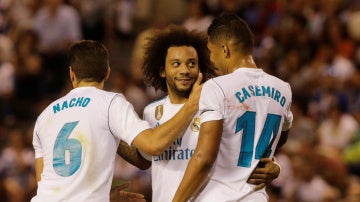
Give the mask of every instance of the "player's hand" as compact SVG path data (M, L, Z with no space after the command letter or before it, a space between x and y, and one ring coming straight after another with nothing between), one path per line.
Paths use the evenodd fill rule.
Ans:
M187 102L192 103L196 108L196 112L198 109L198 105L201 92L203 84L202 85L203 75L202 73L199 73L198 77L193 86L190 94L189 99Z
M144 195L137 193L122 191L127 188L128 188L130 183L129 182L112 188L110 194L110 202L146 202Z
M253 172L250 176L247 182L256 185L254 189L255 191L261 189L278 177L280 173L280 168L278 164L274 163L272 159L268 158L262 158L261 157L260 162Z
M193 86L191 91L190 96L199 96L200 98L200 95L202 87L203 74L200 71L199 74Z

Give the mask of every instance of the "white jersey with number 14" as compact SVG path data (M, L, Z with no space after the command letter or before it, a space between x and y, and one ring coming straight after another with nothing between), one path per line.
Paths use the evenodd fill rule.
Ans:
M290 108L292 96L291 89L289 84L277 78L266 73L262 69L252 68L240 68L230 74L214 78L206 82L203 87L200 99L199 112L200 110L201 123L216 120L223 120L223 130L221 142L218 155L211 174L210 180L198 198L198 201L238 201L253 189L254 185L246 183L251 173L257 165L260 158L273 156L282 130L286 130L291 126L292 120L292 115ZM263 195L262 199L267 197L264 189L253 194Z

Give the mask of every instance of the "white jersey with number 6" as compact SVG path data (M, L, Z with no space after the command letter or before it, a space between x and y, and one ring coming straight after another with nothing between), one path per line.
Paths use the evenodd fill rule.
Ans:
M290 108L292 97L291 89L289 84L277 78L266 73L262 69L252 68L240 68L230 74L214 78L206 82L202 89L199 108L202 123L214 120L223 120L223 132L219 152L211 174L209 182L198 198L198 201L237 201L252 190L254 185L246 183L251 173L257 165L261 157L272 157L278 142L282 130L288 130L293 120ZM264 189L252 194L246 198L262 198L266 200L267 197ZM240 201L247 201L245 198Z
M120 139L124 140L130 145L137 134L146 129L150 128L147 122L141 120L135 112L131 104L120 94L113 93L100 90L94 87L80 87L72 90L66 95L50 104L42 113L38 118L34 128L33 141L36 158L43 158L44 166L38 186L37 194L32 200L32 202L56 202L65 201L69 202L90 201L109 201L109 194L113 176L115 158Z

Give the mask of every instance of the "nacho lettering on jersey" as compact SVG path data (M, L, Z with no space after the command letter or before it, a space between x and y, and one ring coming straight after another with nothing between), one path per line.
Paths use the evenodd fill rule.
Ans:
M90 103L91 99L87 97L78 97L76 98L72 98L68 100L64 100L63 102L59 103L55 103L53 106L53 113L56 114L56 113L69 108L76 107L86 107Z

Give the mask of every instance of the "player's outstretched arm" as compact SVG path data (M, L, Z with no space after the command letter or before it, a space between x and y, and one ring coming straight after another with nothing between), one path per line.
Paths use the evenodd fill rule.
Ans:
M205 182L209 173L210 172L217 157L221 140L222 131L223 127L223 120L215 121L204 122L201 126L198 142L196 149L194 154L190 160L183 178L181 183L178 188L174 198L172 202L184 202L189 200L193 196L195 196Z
M261 189L278 177L280 173L280 166L276 163L275 159L267 158L262 158L261 157L260 162L258 165L249 177L248 182L247 180L248 183L256 185L254 189L255 191Z
M142 132L133 140L132 145L139 149L147 154L155 156L156 155L160 155L176 138L181 137L191 122L194 116L198 110L198 105L202 87L201 83L202 79L202 74L199 74L198 78L192 89L192 91L188 100L177 114L172 118L163 124L158 127L154 129L149 129Z
M144 170L148 169L151 165L151 161L149 161L142 156L134 146L130 146L125 142L121 140L119 146L117 150L117 153L125 160L131 164L142 170Z

